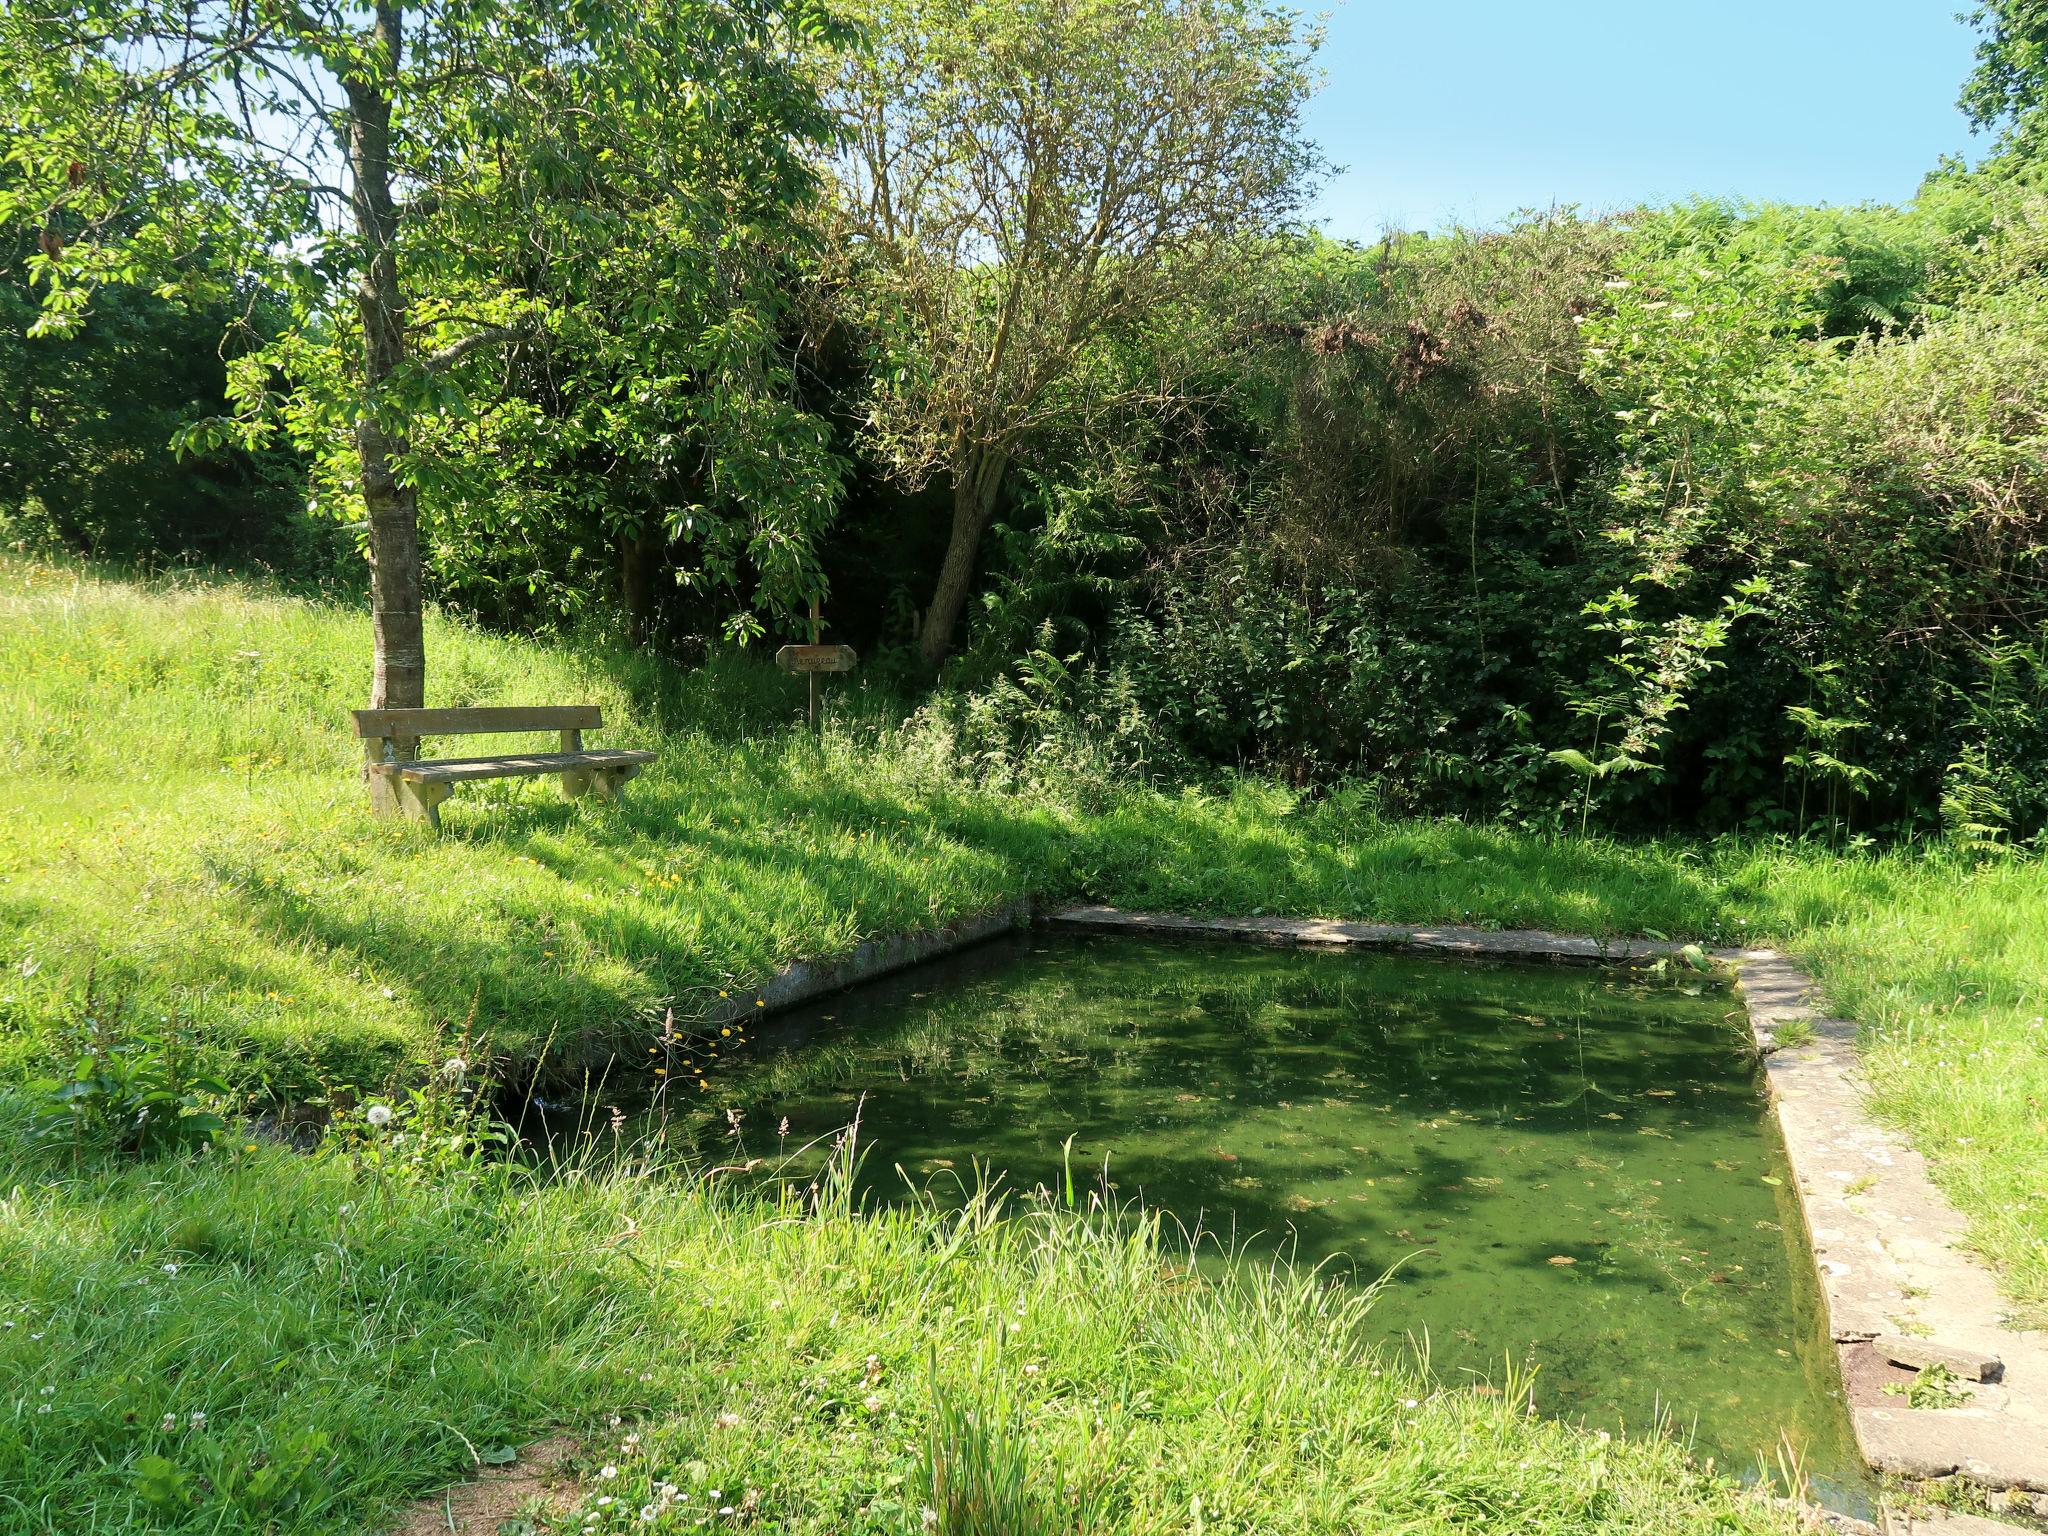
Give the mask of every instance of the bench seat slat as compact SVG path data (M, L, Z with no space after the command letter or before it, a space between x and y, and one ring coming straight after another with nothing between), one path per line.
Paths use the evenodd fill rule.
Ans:
M597 750L565 753L541 753L472 758L370 763L371 772L394 775L415 783L451 783L506 777L538 776L588 768L595 769L641 765L655 761L657 754L647 750Z

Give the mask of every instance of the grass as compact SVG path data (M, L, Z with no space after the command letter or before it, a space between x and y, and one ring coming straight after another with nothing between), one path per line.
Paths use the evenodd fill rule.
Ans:
M637 1054L660 1018L748 988L785 962L1032 896L1200 912L1262 912L1775 942L1805 957L1862 1034L1878 1107L1915 1137L2027 1319L2048 1321L2048 885L2038 861L1769 845L1630 845L1381 820L1353 796L1310 799L1267 784L1163 791L1059 767L1000 784L964 772L945 731L850 690L822 742L787 729L799 696L777 675L727 661L683 675L598 650L495 638L437 618L429 631L434 703L597 701L610 744L656 746L662 759L618 807L561 804L544 784L491 785L457 794L442 837L367 817L344 717L365 689L364 627L358 614L223 579L126 580L14 562L0 584L0 1085L32 1076L64 1052L88 991L139 1019L180 1019L238 1088L281 1100L417 1080L471 1018L507 1059L585 1044ZM1117 1530L1172 1516L1176 1528L1454 1530L1509 1516L1528 1531L1767 1529L1772 1515L1687 1473L1670 1445L1610 1447L1470 1395L1429 1391L1405 1364L1354 1354L1340 1298L1279 1278L1209 1290L1176 1279L1171 1253L1057 1222L950 1228L934 1214L808 1217L758 1210L667 1174L536 1180L515 1170L420 1182L269 1150L101 1173L53 1171L5 1114L0 1143L0 1343L2 1528L350 1531L521 1433L623 1413L643 1425L646 1460L620 1464L692 1491L754 1487L783 1529L903 1530L934 1446L988 1447L987 1425L1026 1425L1036 1467L1065 1467L1073 1510L1113 1498ZM990 1354L1020 1299L1040 1354ZM931 1337L971 1397L934 1406ZM1117 1467L1116 1489L1081 1486L1099 1465Z
M499 1162L415 1179L392 1167L257 1147L207 1159L78 1175L16 1159L0 1217L0 1525L12 1531L360 1532L549 1425L590 1434L583 1502L558 1528L609 1531L741 1526L794 1533L917 1532L930 1505L947 1535L1079 1532L1090 1508L1104 1531L1320 1532L1761 1533L1794 1529L1784 1512L1690 1465L1673 1439L1607 1440L1531 1415L1520 1384L1492 1395L1433 1387L1411 1362L1360 1343L1361 1293L1257 1268L1202 1282L1151 1224L1046 1208L997 1222L990 1207L857 1213L834 1196L769 1205L648 1164L534 1172ZM966 1506L977 1488L1008 1516L992 1525Z

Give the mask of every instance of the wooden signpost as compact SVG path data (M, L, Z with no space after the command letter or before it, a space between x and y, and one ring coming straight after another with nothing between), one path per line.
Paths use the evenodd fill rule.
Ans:
M776 654L777 665L786 672L794 674L825 674L851 671L857 662L857 655L851 647L835 644L789 644L781 647Z
M853 670L859 658L852 647L838 644L829 645L820 643L821 622L818 603L814 598L810 607L810 642L806 644L786 644L776 652L776 665L786 673L804 675L807 681L808 697L808 722L814 733L819 727L818 678L820 674L844 673Z

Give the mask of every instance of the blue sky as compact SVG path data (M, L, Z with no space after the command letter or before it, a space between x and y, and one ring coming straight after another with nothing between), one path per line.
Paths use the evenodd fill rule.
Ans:
M1310 131L1342 171L1330 180L1312 212L1333 236L1370 239L1389 226L1413 229L1499 221L1518 208L1570 203L1595 211L1702 194L1832 203L1907 199L1943 153L1984 152L1953 103L1972 62L1975 34L1955 16L1965 0L1335 0L1321 59L1327 82L1309 112Z

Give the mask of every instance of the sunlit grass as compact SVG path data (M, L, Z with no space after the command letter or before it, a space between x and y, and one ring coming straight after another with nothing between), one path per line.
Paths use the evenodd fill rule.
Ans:
M0 1159L0 1408L0 1485L10 1530L344 1533L378 1529L397 1503L457 1479L539 1431L563 1425L589 1435L584 1504L560 1528L641 1529L640 1507L660 1503L671 1530L725 1507L759 1528L798 1533L919 1531L927 1492L925 1445L939 1389L955 1414L1005 1412L1006 1455L1029 1485L1094 1489L1115 1531L1310 1532L1761 1533L1793 1529L1785 1514L1687 1465L1676 1441L1599 1438L1530 1414L1523 1384L1493 1394L1433 1387L1410 1360L1366 1344L1361 1293L1258 1267L1202 1281L1151 1227L1061 1210L996 1222L988 1212L756 1204L703 1180L641 1164L531 1174L506 1163L424 1183L259 1147L202 1160L74 1177L29 1158ZM147 1504L152 1457L188 1480L179 1502ZM295 1469L283 1494L251 1480L266 1465Z

